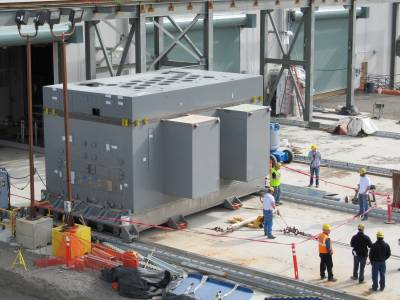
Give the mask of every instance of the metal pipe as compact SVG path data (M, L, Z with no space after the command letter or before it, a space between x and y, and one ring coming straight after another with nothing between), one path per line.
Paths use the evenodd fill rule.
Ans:
M34 208L35 198L34 180L35 170L34 166L33 139L33 112L32 105L33 107L32 92L32 76L31 53L31 40L30 36L27 36L26 41L26 48L27 70L27 87L28 109L28 126L29 148L29 158L30 180L30 219L33 220L36 218L36 213Z
M65 142L66 164L66 171L67 193L67 201L70 202L72 208L73 197L72 199L71 171L71 157L70 138L69 115L69 103L68 98L67 73L66 50L66 44L63 36L62 35L61 47L62 57L63 79L63 94L64 116ZM68 216L66 221L69 226L73 226L73 220L72 216Z

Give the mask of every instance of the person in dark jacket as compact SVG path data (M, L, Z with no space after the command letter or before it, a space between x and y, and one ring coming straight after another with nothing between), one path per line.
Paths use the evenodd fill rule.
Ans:
M379 280L380 290L383 291L385 287L385 284L386 260L391 256L390 246L383 240L384 236L383 232L379 231L377 233L377 240L372 246L370 252L369 257L372 267L372 282L373 280L372 290L377 291L378 285L378 274L380 277L380 282Z
M350 244L353 249L354 264L353 269L353 275L351 278L354 280L358 280L360 284L364 282L364 271L366 263L368 256L368 248L371 248L372 244L371 240L368 236L364 234L365 225L361 223L358 226L358 233L352 237Z

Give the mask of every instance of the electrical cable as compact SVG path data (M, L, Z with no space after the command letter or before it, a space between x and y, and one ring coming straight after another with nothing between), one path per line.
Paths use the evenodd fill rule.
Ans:
M45 183L37 169L35 167L35 172L38 176L40 180L46 189L47 189L47 187L46 183Z
M30 184L30 182L27 182L23 187L19 187L10 182L10 185L18 190L22 191L26 189Z
M20 180L24 179L29 178L30 175L28 173L28 175L21 177L14 177L10 175L9 176L11 179L16 180Z

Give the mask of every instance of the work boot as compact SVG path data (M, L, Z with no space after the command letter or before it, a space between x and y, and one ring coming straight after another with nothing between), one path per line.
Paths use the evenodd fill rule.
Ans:
M272 235L268 235L268 239L275 239L276 237Z
M329 280L327 281L331 282L335 282L338 280L336 278L332 277L327 279Z
M355 276L354 276L349 277L353 280L357 280L359 278Z
M327 277L324 275L319 277L322 279L320 280L323 280Z
M312 187L312 184L309 184L308 187Z
M319 185L316 185L316 188L319 188Z

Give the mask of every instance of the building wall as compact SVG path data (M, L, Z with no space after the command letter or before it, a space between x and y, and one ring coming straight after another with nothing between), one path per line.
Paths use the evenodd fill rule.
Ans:
M316 20L315 39L315 62L314 85L316 93L342 89L346 88L347 48L347 30L348 22L346 18ZM381 4L370 4L370 16L366 19L357 19L356 56L356 69L360 70L362 62L368 62L368 73L384 75L388 75L390 71L390 47L391 25L391 4L385 3ZM241 30L241 72L255 74L259 73L259 13L255 12L257 15L257 28L245 28ZM278 45L275 36L270 32L268 35L268 40L267 45L270 56L276 58L280 55ZM297 59L302 57L302 36L299 36L299 40L293 53ZM287 23L278 21L287 14L277 11L274 12L278 25L285 30L283 26ZM358 87L360 77L358 73L357 78L357 85ZM289 23L288 30L294 31L295 28L291 28ZM269 23L269 32L273 29ZM331 9L338 9L337 6Z

